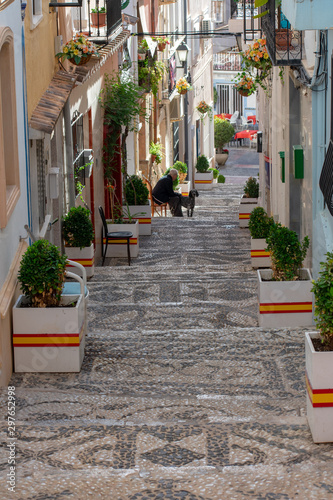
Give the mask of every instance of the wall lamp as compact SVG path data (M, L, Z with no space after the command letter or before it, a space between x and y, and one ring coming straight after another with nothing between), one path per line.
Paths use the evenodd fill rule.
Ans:
M186 62L188 53L190 49L187 44L183 41L182 41L180 45L179 44L176 50L179 61L181 65L182 66L176 66L183 68L185 63Z

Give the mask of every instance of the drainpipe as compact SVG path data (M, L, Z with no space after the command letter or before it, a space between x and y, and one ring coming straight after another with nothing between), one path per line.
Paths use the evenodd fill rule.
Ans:
M66 167L67 187L68 192L66 195L66 200L68 204L68 209L75 206L75 186L74 177L73 154L72 129L71 121L69 100L67 100L65 105L63 109L65 129L65 163Z
M191 179L193 188L194 188L194 176L192 172L192 166L189 165L189 157L188 153L189 149L189 144L188 121L188 103L187 94L185 94L184 99L184 138L185 148L184 161L188 168L187 179ZM184 0L183 4L184 26L185 39L184 39L187 44L187 0ZM184 65L184 71L187 76L188 70L188 64L186 58Z

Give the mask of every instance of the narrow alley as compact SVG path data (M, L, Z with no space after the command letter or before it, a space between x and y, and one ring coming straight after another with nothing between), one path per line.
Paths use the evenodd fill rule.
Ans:
M152 236L140 238L140 255L129 268L121 259L106 262L106 267L97 267L95 275L89 284L88 316L89 320L86 352L81 374L14 374L11 381L17 393L16 424L17 481L16 496L11 496L5 487L7 458L2 456L1 499L39 500L67 498L124 500L151 499L221 500L256 499L333 499L333 446L313 444L305 413L304 329L263 330L257 326L256 273L250 265L250 235L248 229L239 229L238 208L244 182L249 175L256 175L258 167L246 164L254 154L234 150L230 166L223 169L227 182L216 186L212 191L200 192L193 218L153 218ZM2 442L7 430L2 422Z

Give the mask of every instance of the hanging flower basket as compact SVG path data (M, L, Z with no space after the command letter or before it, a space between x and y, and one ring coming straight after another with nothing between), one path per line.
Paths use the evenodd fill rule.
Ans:
M187 81L185 77L183 77L178 80L176 84L176 88L179 94L186 94L188 90L192 89L191 88L190 84Z
M86 55L88 56L82 56L79 62L77 63L74 58L69 58L69 60L73 65L80 66L87 64L90 59L91 59L91 55Z
M158 51L164 51L166 47L167 44L170 44L170 42L168 38L164 36L154 36L153 35L152 40L157 43L157 47Z
M166 46L166 43L159 43L158 46L158 51L164 51Z
M63 60L68 59L72 64L80 66L86 64L94 53L96 55L99 57L96 46L88 40L88 38L81 33L77 33L75 37L67 42L60 53L56 54L56 57Z
M138 60L140 61L144 61L146 58L147 52L138 52Z
M250 90L244 90L246 89L242 90L243 89L239 90L238 91L240 95L245 97L251 95L252 91Z

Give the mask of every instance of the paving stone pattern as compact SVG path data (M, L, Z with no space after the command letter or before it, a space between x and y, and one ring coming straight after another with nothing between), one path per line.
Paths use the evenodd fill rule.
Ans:
M10 383L16 387L16 441L17 483L15 495L7 491L6 480L8 462L6 415L2 411L0 473L1 498L27 500L63 499L162 500L333 499L333 444L314 445L312 441L305 414L304 353L304 329L263 330L257 326L256 274L250 267L250 231L238 228L238 205L242 190L240 183L215 186L212 192L200 192L193 218L154 218L152 235L140 238L140 255L128 267L124 259L109 259L105 268L97 267L95 275L89 283L89 323L86 353L81 374L15 374ZM7 394L1 393L1 407L5 408Z

